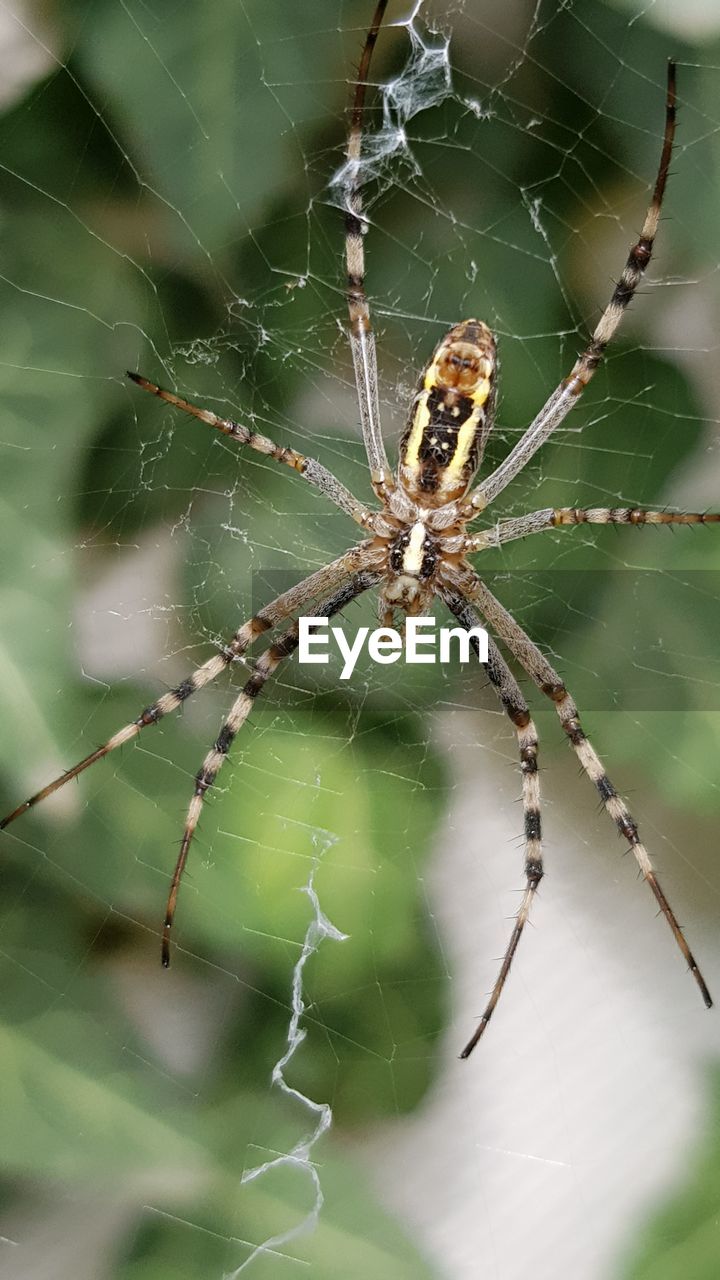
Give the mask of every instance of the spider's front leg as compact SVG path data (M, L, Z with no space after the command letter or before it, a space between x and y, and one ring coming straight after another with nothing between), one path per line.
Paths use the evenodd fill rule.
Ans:
M599 365L620 324L625 311L631 302L650 262L660 217L674 141L676 118L676 66L672 60L668 62L666 93L665 124L661 153L652 197L646 213L639 239L630 249L621 275L585 349L579 356L569 374L558 386L508 455L493 472L472 491L465 503L464 516L469 520L481 513L525 466L576 405Z
M382 500L394 489L394 480L383 443L379 407L376 349L368 298L365 288L365 256L363 239L367 225L363 212L361 181L361 154L366 92L372 56L387 5L387 0L378 0L361 56L351 107L351 120L346 149L346 163L337 178L342 188L345 208L345 253L347 280L347 299L350 328L350 339L363 436L370 472L371 482L377 496Z

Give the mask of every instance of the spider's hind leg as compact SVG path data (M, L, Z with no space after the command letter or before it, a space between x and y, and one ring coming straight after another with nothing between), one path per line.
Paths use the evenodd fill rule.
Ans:
M522 797L524 820L526 884L500 970L487 1004L475 1032L459 1056L464 1059L470 1056L485 1030L500 998L531 909L532 902L544 874L542 852L540 796L538 765L538 737L525 700L515 679L493 640L488 636L488 650L487 675L517 733L522 779ZM481 620L475 610L459 596L444 593L443 598L451 611L466 629L479 625Z
M464 569L449 578L455 588L473 603L544 694L554 703L564 730L586 775L594 784L605 810L613 821L618 831L628 842L643 877L649 886L701 993L705 1005L709 1008L713 1003L708 988L678 921L663 891L648 853L640 837L638 828L625 803L612 784L598 755L583 731L575 704L559 675L544 655L484 583L472 570Z
M235 660L242 655L258 636L273 628L320 593L331 589L366 562L369 554L369 543L360 543L339 559L310 576L278 597L241 626L226 646L194 671L174 688L144 709L137 718L117 731L102 745L18 806L0 821L0 830L6 828L19 817L74 779L92 765L138 735L142 729L158 723L160 719L178 709L187 698L213 680Z
M170 933L174 920L180 883L184 872L191 843L200 818L206 794L214 784L235 738L247 719L256 699L281 662L293 654L299 643L299 624L297 619L258 659L253 672L237 697L212 747L206 756L196 776L194 792L188 808L180 851L172 877L163 929L162 946L162 963L166 968L170 962ZM379 580L380 574L372 569L355 574L329 598L313 608L313 616L328 618L336 614Z
M618 831L628 842L644 880L648 883L698 986L707 1009L712 1007L713 1001L706 983L686 940L681 927L663 891L648 853L640 838L637 825L626 805L609 778L602 762L583 730L575 703L561 681L542 689L554 702L564 730L585 774L595 785L603 807L615 824Z

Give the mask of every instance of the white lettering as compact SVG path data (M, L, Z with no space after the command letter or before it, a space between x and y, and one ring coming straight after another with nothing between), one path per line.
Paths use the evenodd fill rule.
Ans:
M435 619L431 617L408 617L406 625L406 661L411 664L433 664L436 660L434 653L418 653L419 646L434 648L436 642L435 635L421 635L423 629L431 628L435 631Z
M378 628L371 632L368 627L360 627L350 644L341 627L328 627L328 618L299 617L298 656L301 663L325 664L329 661L328 644L331 633L343 659L340 677L343 681L351 678L363 648L367 641L369 657L377 664L388 665L398 662L404 646L406 663L413 664L451 663L452 659L452 641L457 640L459 661L464 664L470 661L472 640L476 643L478 660L482 663L488 662L489 645L487 632L479 625L470 629L441 627L439 649L435 619L431 617L407 617L405 637L393 627Z
M459 643L459 661L466 664L470 659L470 642L472 637L476 638L478 645L478 660L484 663L488 662L488 636L484 628L477 626L468 630L461 628L442 628L440 635L440 662L448 664L451 660L451 639L456 638Z
M344 664L340 676L344 680L349 679L353 672L358 658L369 631L369 627L363 627L359 629L352 645L348 645L342 629L333 627L332 631L344 660Z
M392 628L378 628L371 634L368 646L369 656L376 662L380 664L392 664L398 660L403 646L402 638L399 632Z
M313 635L312 633L315 628L323 627L327 628L328 618L310 617L301 616L298 620L299 624L299 636L298 657L300 662L305 663L325 664L329 661L327 652L323 653L318 653L311 651L313 646L327 645L328 639L327 631L324 635Z

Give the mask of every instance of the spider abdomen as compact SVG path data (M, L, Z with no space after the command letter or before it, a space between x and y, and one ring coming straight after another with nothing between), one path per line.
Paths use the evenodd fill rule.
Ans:
M444 505L464 495L479 465L487 436L492 426L494 397L495 340L487 326L476 320L468 320L453 327L437 347L423 375L400 446L399 482L411 498L431 506Z

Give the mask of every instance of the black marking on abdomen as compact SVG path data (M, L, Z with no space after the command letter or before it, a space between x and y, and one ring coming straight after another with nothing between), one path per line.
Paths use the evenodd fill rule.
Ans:
M427 403L429 418L419 449L419 462L431 462L440 467L446 467L455 454L459 432L462 426L472 414L475 407L471 398L458 395L445 389L435 387L429 393ZM471 450L470 462L475 451Z

